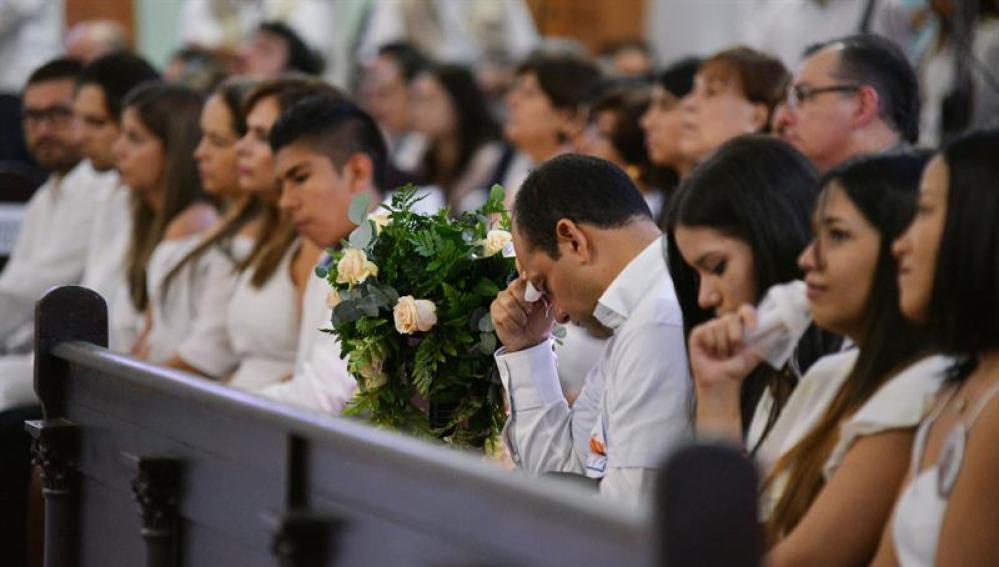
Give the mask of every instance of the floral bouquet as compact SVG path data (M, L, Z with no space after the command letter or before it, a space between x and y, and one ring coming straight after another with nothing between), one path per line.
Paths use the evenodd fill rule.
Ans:
M492 355L498 343L489 313L490 303L516 274L513 260L501 253L510 242L510 217L503 205L504 190L495 185L481 209L452 218L445 209L432 216L418 214L411 209L419 199L414 186L399 189L383 213L367 215L370 203L365 195L352 201L348 215L358 226L339 251L333 251L330 266L318 268L318 274L330 283L329 304L333 309L330 332L340 340L340 350L359 386L344 414L364 416L376 424L440 439L458 446L481 447L496 439L504 420L501 386Z

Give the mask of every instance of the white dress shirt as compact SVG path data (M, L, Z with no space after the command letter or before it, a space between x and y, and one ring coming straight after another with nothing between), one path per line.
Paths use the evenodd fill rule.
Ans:
M312 275L309 279L302 301L302 316L293 379L268 386L261 391L262 395L293 405L338 415L353 395L356 383L354 378L348 373L346 361L340 358L339 341L333 336L320 330L330 328L331 310L327 305L327 297L331 289L325 279ZM329 262L328 257L324 254L319 263Z
M601 480L600 490L605 496L634 503L651 493L654 471L669 452L688 439L691 432L691 385L683 333L682 316L663 255L664 237L653 242L624 268L600 298L593 316L614 332L595 367L590 371L578 399L570 409L560 388L554 355L548 342L511 354L502 349L495 354L501 378L508 393L511 412L504 434L514 461L533 473L556 471L582 473Z
M96 210L97 197L101 188L114 178L95 171L87 161L82 161L64 176L53 176L36 191L27 206L22 228L9 261L0 275L0 341L11 351L22 351L30 347L31 327L35 303L46 290L54 286L80 283L87 256L87 248ZM26 336L19 330L27 328Z

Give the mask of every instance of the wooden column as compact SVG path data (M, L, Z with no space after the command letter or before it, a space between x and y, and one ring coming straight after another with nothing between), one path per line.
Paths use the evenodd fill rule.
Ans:
M45 504L44 533L44 567L71 567L77 564L78 541L78 523L75 467L78 447L78 430L74 424L64 419L27 421L24 426L33 439L33 464L41 469L42 491Z

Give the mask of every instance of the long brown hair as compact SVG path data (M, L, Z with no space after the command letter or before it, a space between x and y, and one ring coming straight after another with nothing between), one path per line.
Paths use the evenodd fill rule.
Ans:
M254 206L259 207L259 213L263 218L262 230L250 254L237 266L239 270L253 269L251 284L258 288L262 286L273 276L287 252L297 239L298 235L294 226L278 207L276 201L258 198ZM243 108L244 119L257 104L270 97L274 97L282 113L298 102L312 96L320 95L348 100L347 96L340 90L320 80L295 76L291 76L264 81L257 85L246 97Z
M928 351L929 345L924 332L905 319L900 311L897 279L898 267L891 250L892 244L913 219L920 176L926 155L900 154L863 158L835 168L822 177L820 184L824 188L817 210L820 216L830 191L840 189L880 234L879 255L866 303L861 335L857 340L859 351L856 363L821 419L800 442L778 460L764 484L764 490L772 488L775 480L786 474L788 481L769 519L768 530L775 540L790 533L801 520L824 486L824 467L838 440L842 422L858 410L886 383L896 374ZM821 263L820 248L817 252Z
M166 276L164 286L165 290L177 275L187 264L197 261L206 251L222 242L233 238L242 227L256 216L263 208L258 197L245 196L238 199L221 220L208 230L201 242L178 263ZM246 133L246 124L242 106L243 100L256 83L244 77L236 77L222 83L212 94L217 95L224 104L229 114L231 128L238 138ZM234 264L239 259L233 258Z
M126 97L122 108L135 110L141 123L162 143L164 153L163 170L164 181L163 207L156 212L144 198L132 196L132 239L126 258L126 273L130 297L134 306L141 311L148 305L147 265L157 245L161 242L170 222L194 202L207 200L202 190L196 165L192 156L200 137L199 118L203 99L196 91L182 86L156 82L139 86Z

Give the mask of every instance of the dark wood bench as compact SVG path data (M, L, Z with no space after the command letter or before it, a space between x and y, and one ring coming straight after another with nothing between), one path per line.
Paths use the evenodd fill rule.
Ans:
M671 565L758 565L760 550L755 518L755 471L737 452L714 447L693 447L677 454L664 469L655 519L606 503L578 486L501 470L478 457L345 419L299 410L183 373L149 365L107 350L107 315L103 299L82 287L55 288L39 301L36 318L36 390L43 405L44 419L25 424L35 441L35 457L42 470L45 502L45 566L136 565L352 565L367 566L594 565L622 567L660 564L665 559Z

